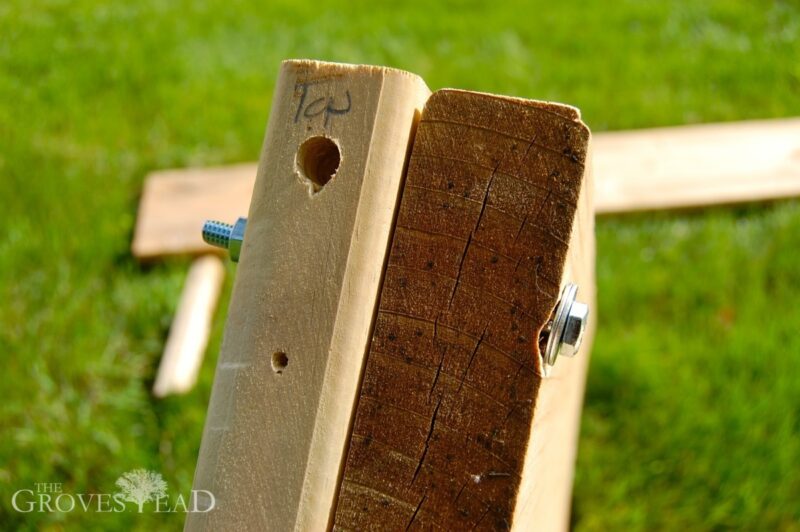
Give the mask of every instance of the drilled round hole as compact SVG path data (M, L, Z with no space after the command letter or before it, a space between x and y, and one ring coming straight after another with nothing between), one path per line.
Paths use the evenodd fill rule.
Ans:
M341 155L338 145L331 139L321 136L315 136L307 139L300 147L297 153L296 160L298 170L303 178L307 179L312 185L314 192L318 192L324 186L335 176L341 161Z
M272 354L272 370L279 374L287 367L288 363L288 356L283 351L278 351Z

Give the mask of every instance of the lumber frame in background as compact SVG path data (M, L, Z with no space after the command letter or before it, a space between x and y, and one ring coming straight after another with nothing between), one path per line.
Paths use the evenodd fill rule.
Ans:
M773 200L800 196L800 117L595 133L593 137L593 172L596 190L595 207L598 214L695 207ZM205 253L214 249L202 242L197 230L206 215L213 217L215 212L225 212L221 219L231 219L247 209L257 168L252 162L237 165L156 172L148 177L134 243L134 255L146 258L151 255Z
M708 206L772 200L800 196L800 118L780 119L694 125L602 133L595 135L593 148L596 183L596 207L599 214Z
M212 326L211 322L224 281L225 267L220 258L213 254L204 254L194 260L186 277L176 311L169 333L153 386L153 394L157 397L162 398L175 393L188 393L196 383Z

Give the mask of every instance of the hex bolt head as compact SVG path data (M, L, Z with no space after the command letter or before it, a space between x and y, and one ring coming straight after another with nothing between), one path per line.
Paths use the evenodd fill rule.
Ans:
M247 222L247 218L241 217L233 225L222 222L210 220L205 222L202 231L203 240L210 245L228 250L232 261L238 262L244 238Z
M241 253L247 222L247 218L239 217L233 227L228 248L232 261L238 262Z
M578 286L569 282L564 289L554 312L554 317L545 330L549 329L546 347L542 357L544 374L547 375L549 368L553 366L558 356L573 357L577 352L581 344L588 320L589 310L588 305L576 301Z
M588 305L575 301L570 308L563 334L561 348L558 353L561 356L573 357L577 352L582 341L588 319L589 310Z

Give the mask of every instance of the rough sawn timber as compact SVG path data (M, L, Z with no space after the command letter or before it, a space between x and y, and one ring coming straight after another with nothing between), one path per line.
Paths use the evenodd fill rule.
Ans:
M573 107L455 90L436 91L427 103L415 138L360 392L334 519L333 530L566 530L580 406L592 329L577 359L558 361L551 378L542 380L539 338L567 280L581 283L580 300L594 304L594 252L592 186L586 167L590 133Z

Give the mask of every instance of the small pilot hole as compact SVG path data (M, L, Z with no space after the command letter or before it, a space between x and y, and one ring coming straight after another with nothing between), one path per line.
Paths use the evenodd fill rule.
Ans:
M315 194L335 176L341 161L341 155L338 145L332 140L323 136L315 136L309 138L301 144L296 157L297 168L302 176L312 183Z
M272 356L272 368L275 373L281 374L288 364L288 357L285 352L280 351L276 351Z

